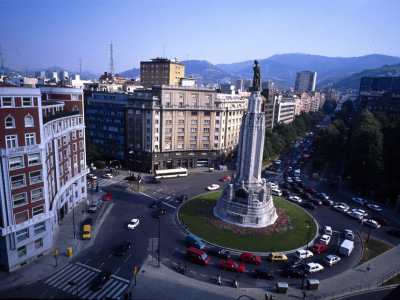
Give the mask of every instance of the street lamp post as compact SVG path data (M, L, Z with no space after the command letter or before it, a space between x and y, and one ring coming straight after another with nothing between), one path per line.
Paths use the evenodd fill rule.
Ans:
M161 216L159 219L158 234L158 267L160 267L160 251L161 245L160 247L161 241Z
M307 245L306 251L305 262L305 266L307 263L308 252L308 247L310 234L310 230L311 226L310 226L310 221L308 220L305 221L309 224L307 227L308 227ZM303 274L302 283L302 289L304 289L304 283L305 277L304 275L306 274Z
M79 299L79 292L78 287L79 285L73 281L68 281L68 284L72 286L76 286L77 292L77 299Z

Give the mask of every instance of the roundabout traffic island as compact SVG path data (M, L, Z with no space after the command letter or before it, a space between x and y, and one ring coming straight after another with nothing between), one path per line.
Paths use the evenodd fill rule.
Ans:
M310 242L316 234L317 227L311 216L301 208L294 204L280 198L274 197L274 202L278 218L274 224L260 228L245 227L226 222L214 216L213 210L222 192L215 192L202 195L185 202L179 209L177 213L178 220L186 230L207 242L223 247L242 251L261 252L280 252L293 250L301 247L307 244L308 229L306 221L310 222Z

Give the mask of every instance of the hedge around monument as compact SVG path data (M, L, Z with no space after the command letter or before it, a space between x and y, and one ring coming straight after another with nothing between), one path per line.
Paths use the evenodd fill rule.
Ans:
M251 234L243 235L237 234L217 228L199 215L198 210L203 205L211 205L215 200L219 199L221 192L214 192L199 196L188 201L181 206L178 213L178 218L180 222L187 225L187 230L191 233L199 237L203 240L226 248L235 249L239 251L260 252L280 252L294 250L307 244L308 229L306 220L311 221L310 236L310 242L316 234L317 227L311 216L304 211L303 209L292 203L277 197L273 197L275 205L285 210L292 220L290 224L290 228L284 233L275 233L268 235L255 235Z

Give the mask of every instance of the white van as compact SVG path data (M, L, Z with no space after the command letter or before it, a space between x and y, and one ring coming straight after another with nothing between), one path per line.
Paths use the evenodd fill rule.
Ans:
M344 240L339 249L339 253L343 255L348 256L350 255L354 248L354 242L346 239L347 240Z
M300 175L300 171L301 173L300 169L296 169L294 172L294 176L297 177L301 176Z
M282 191L278 189L271 189L271 193L272 195L281 196L282 195Z

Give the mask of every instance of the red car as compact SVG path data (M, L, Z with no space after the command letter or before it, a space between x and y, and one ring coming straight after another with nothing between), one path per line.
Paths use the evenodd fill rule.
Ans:
M231 177L230 176L226 176L222 178L221 177L221 181L230 181L231 179Z
M314 188L310 187L305 187L304 189L308 192L312 194L315 194L317 192Z
M292 161L288 160L284 163L287 165L289 165L291 162Z
M314 245L311 249L311 251L317 254L318 254L326 250L327 249L327 245L322 244L318 243Z
M260 264L261 262L261 258L258 256L253 255L255 254L247 253L246 252L241 254L240 259L242 262L246 262L256 264Z
M302 193L301 196L306 199L309 200L313 199L312 198L312 196L308 193Z
M310 202L316 205L321 206L322 205L322 201L312 198L308 200L310 201L308 202Z
M372 218L371 216L371 219L376 221L377 222L381 225L390 225L390 223L386 218L377 216L373 216Z
M294 192L299 193L303 193L303 189L302 189L299 187L294 187L293 190Z
M106 194L103 198L104 201L110 201L112 197L112 193L110 192Z
M245 266L237 263L235 261L229 260L225 260L221 261L221 267L222 269L236 272L240 273L244 273L245 271Z

